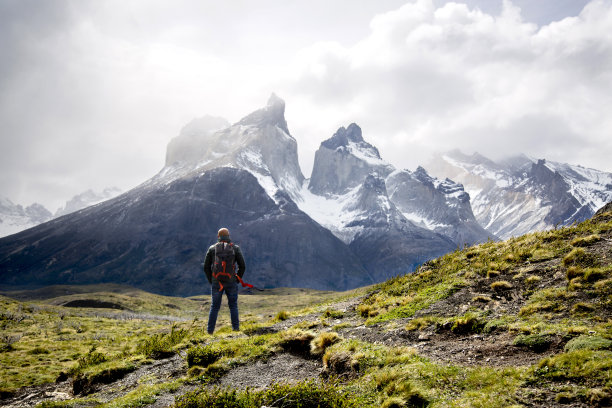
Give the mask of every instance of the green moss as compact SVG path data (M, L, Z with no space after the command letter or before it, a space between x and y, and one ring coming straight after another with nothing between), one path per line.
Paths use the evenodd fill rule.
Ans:
M527 335L517 335L513 341L513 345L518 347L522 347L530 349L536 352L541 352L546 350L549 348L553 341L551 336L544 334L531 334Z
M594 382L603 384L611 378L612 372L612 352L605 350L593 350L584 349L572 351L543 359L538 364L534 372L535 376L547 378L557 381L565 381L570 380L582 383L590 383Z
M564 350L567 352L578 350L612 350L612 340L600 336L590 335L581 335L571 340L565 345Z

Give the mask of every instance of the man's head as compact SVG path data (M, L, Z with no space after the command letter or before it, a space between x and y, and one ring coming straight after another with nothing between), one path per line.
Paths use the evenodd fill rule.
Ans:
M229 235L229 230L226 228L220 228L218 232L218 238L221 239L223 238L228 239L230 234Z

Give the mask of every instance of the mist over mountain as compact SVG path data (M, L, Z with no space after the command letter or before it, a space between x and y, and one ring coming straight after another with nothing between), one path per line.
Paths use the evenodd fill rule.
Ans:
M109 187L100 192L95 192L90 189L69 199L64 206L60 208L53 214L43 205L36 203L26 207L14 203L7 198L0 197L0 237L8 236L36 226L50 220L85 208L116 196L122 191L115 187Z

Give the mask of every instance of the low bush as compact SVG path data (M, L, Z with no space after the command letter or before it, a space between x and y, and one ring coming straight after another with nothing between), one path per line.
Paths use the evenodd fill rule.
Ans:
M310 354L310 344L315 336L312 332L299 329L291 329L282 333L281 333L278 345L284 350L288 352L300 355L309 356Z
M534 275L530 275L532 276L528 276L525 280L525 284L529 286L534 286L539 283L540 283L542 279L540 276Z
M539 334L529 334L527 335L520 335L516 336L513 342L513 345L518 347L527 348L536 352L541 352L545 351L550 348L553 341L551 336L547 335Z
M173 354L173 348L185 338L188 334L187 330L183 329L176 330L174 326L172 326L171 331L165 334L157 334L150 336L138 343L137 352L154 359L158 359L167 357Z
M612 340L598 336L585 335L581 335L571 340L565 345L564 350L567 352L584 349L589 350L612 350Z
M483 333L489 334L498 331L502 331L507 330L509 326L507 322L503 320L499 319L495 319L493 320L489 320L485 325L482 330Z
M287 311L283 310L282 310L278 312L275 317L274 320L278 322L286 320L289 318L289 314Z
M485 324L480 318L477 314L471 313L467 313L463 316L460 316L454 319L451 328L452 332L460 334L477 333L481 332Z
M199 366L202 367L206 367L220 359L223 355L218 351L207 345L208 346L202 346L194 347L190 348L187 352L187 363L189 367Z
M588 267L597 266L598 260L596 256L592 254L587 252L581 248L575 248L564 257L562 262L564 266L568 267L571 266L577 266Z

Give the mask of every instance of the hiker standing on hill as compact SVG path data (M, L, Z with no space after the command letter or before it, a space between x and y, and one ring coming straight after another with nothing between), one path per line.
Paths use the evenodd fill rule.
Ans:
M218 242L209 247L205 258L204 269L207 278L212 287L211 291L212 297L207 330L209 334L213 334L221 304L223 292L227 296L230 313L232 328L235 332L239 330L238 293L238 281L244 286L252 286L244 283L241 279L246 269L244 258L239 247L231 242L229 231L227 228L221 228L218 232ZM238 271L235 270L236 264L238 265Z

